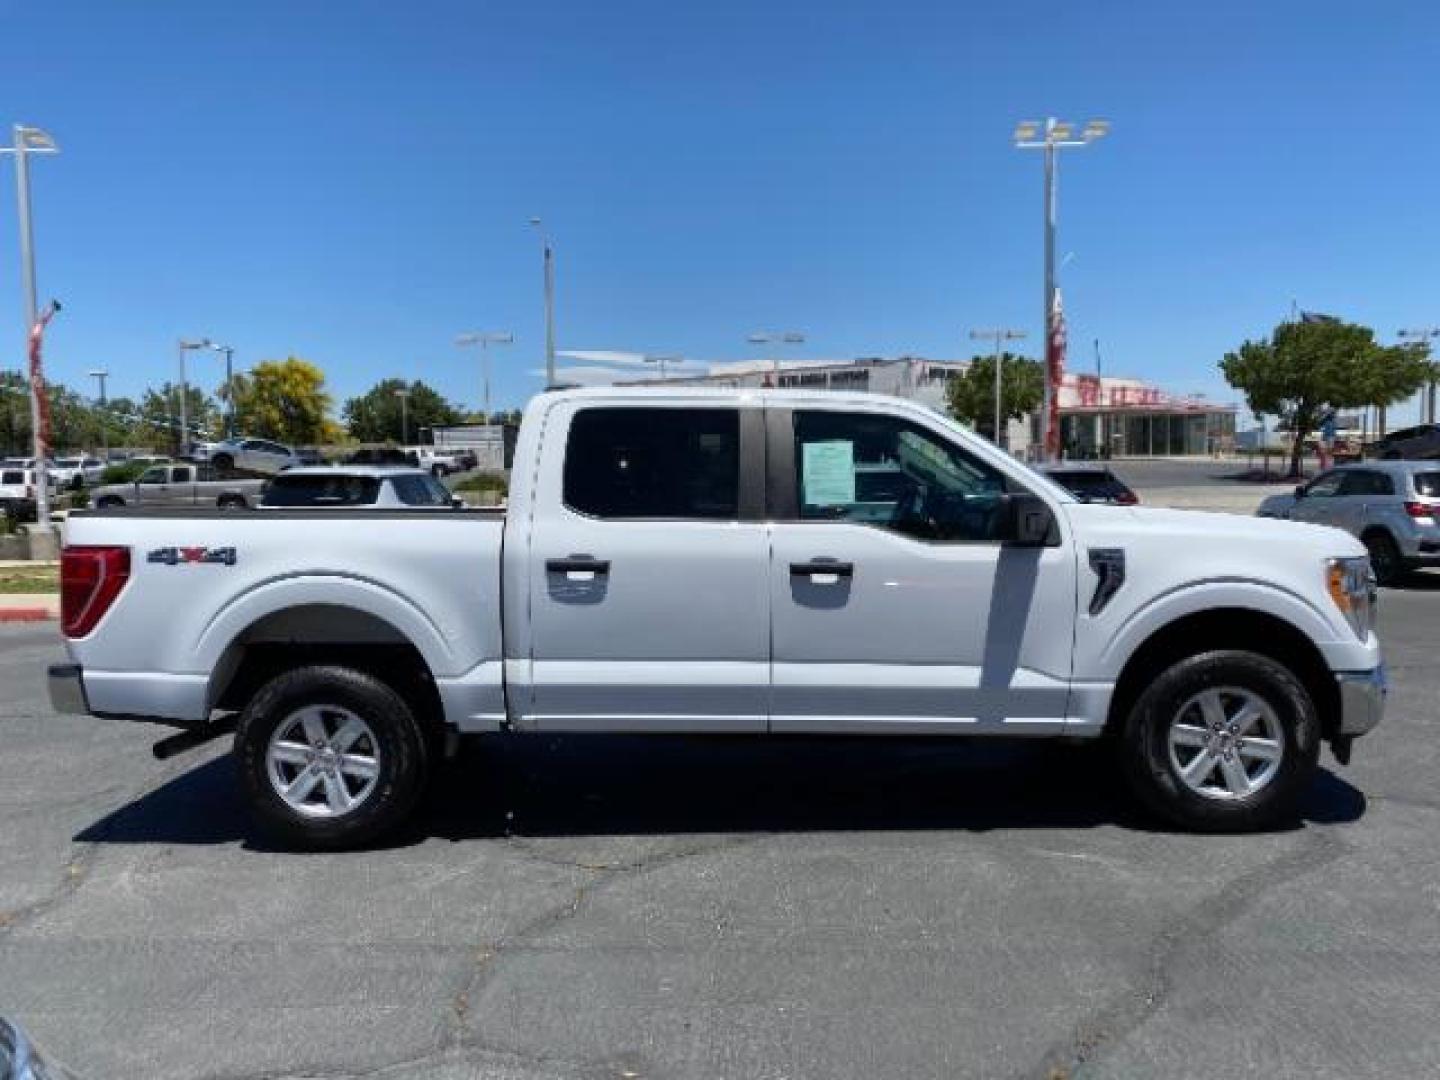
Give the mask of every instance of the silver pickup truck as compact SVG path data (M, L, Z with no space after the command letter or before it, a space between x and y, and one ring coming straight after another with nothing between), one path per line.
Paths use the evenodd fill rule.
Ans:
M1294 816L1327 740L1340 760L1381 718L1384 683L1366 550L1340 530L1236 516L1086 504L943 415L899 399L837 392L614 388L542 394L525 411L506 512L345 509L82 511L70 516L62 562L62 628L72 662L50 670L51 699L59 710L174 723L181 746L233 729L243 794L258 820L293 843L324 848L362 843L406 817L436 761L468 733L582 732L1112 737L1119 772L1153 811L1186 827L1228 831L1264 827Z
M90 507L101 509L129 506L150 507L213 507L226 510L253 508L258 504L265 480L219 479L212 466L184 463L153 465L133 482L100 486L91 491Z

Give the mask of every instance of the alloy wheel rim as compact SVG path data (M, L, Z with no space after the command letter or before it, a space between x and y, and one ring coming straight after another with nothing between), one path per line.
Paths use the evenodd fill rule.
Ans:
M351 710L335 705L309 705L292 712L277 726L267 745L266 762L270 783L281 800L296 813L309 818L336 818L352 813L372 795L379 781L381 757L378 741L369 725Z
M1236 801L1249 798L1270 784L1278 773L1286 750L1284 730L1275 711L1264 698L1248 689L1230 686L1207 689L1189 698L1175 713L1168 734L1170 764L1187 789L1204 797L1224 801Z

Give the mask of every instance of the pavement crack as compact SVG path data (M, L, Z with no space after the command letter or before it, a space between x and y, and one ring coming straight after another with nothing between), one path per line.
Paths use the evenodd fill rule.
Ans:
M1310 830L1296 846L1279 857L1240 874L1195 907L1175 917L1159 931L1149 947L1147 961L1131 985L1116 994L1075 1025L1069 1036L1049 1046L1037 1065L1019 1073L1021 1080L1070 1080L1080 1068L1099 1057L1138 1028L1159 1010L1174 988L1176 964L1184 955L1211 941L1215 935L1249 909L1266 892L1312 872L1339 858L1347 846L1333 830Z

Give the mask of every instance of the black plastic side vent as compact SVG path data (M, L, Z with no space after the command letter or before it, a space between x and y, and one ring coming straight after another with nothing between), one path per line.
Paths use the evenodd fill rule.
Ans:
M1091 548L1088 553L1090 567L1098 576L1096 587L1088 608L1089 615L1094 616L1099 614L1125 583L1125 553L1123 549L1115 548Z

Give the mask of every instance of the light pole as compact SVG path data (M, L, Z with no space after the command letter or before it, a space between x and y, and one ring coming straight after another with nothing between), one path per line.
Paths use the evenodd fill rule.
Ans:
M684 357L672 354L654 355L645 354L643 358L644 363L658 364L661 382L667 380L667 365L683 363Z
M540 217L532 217L529 222L539 233L542 243L544 287L545 336L546 384L547 390L556 384L555 361L554 304L554 262L553 247L548 233Z
M16 123L13 127L12 147L0 148L0 152L11 153L15 156L18 215L27 355L32 334L40 317L37 306L28 156L32 153L58 153L58 147L52 137L41 129ZM30 380L30 398L37 495L37 529L50 530L47 448L44 444L42 428L42 404L37 380L33 376Z
M1089 120L1077 136L1073 124L1049 118L1044 121L1022 121L1013 133L1014 145L1020 149L1040 149L1044 151L1044 332L1045 352L1043 415L1043 459L1051 462L1058 454L1059 426L1054 422L1058 372L1054 370L1056 359L1052 357L1055 313L1055 257L1057 158L1059 150L1083 147L1107 134L1111 124L1104 120Z
M235 410L233 398L234 388L232 372L234 347L213 342L205 338L200 344L204 347L216 352L223 353L225 358L225 379L224 383L226 406L226 438L233 440L235 433Z
M1424 397L1422 399L1421 422L1432 424L1436 423L1437 389L1436 370L1433 366L1431 376L1427 381ZM1402 329L1398 331L1398 337L1428 344L1431 339L1440 338L1440 327L1421 327L1423 328Z
M98 381L98 399L100 412L102 443L102 456L108 459L108 424L106 382L109 374L108 370L102 369L89 370L88 375Z
M971 340L994 340L994 419L993 440L996 446L1004 448L1006 442L1002 433L1002 346L1005 341L1023 339L1027 335L1022 331L1007 329L989 329L985 330L972 330L969 335Z
M402 411L402 445L408 445L408 399L411 393L410 389L396 389L393 392L396 397L400 399Z
M750 344L760 346L775 346L783 344L804 344L806 340L804 333L790 331L782 332L762 331L748 335L747 340ZM776 385L778 388L780 373L780 362L777 351L771 361Z
M491 344L498 345L508 345L513 343L513 334L509 332L472 332L463 334L456 338L455 344L459 347L478 345L481 352L483 384L483 412L482 423L489 425L491 412L491 374L488 348Z
M186 351L191 351L212 348L212 344L208 338L191 341L182 338L177 341L180 383L179 396L179 423L180 427L179 456L184 459L190 436L188 421L188 385L185 358Z

